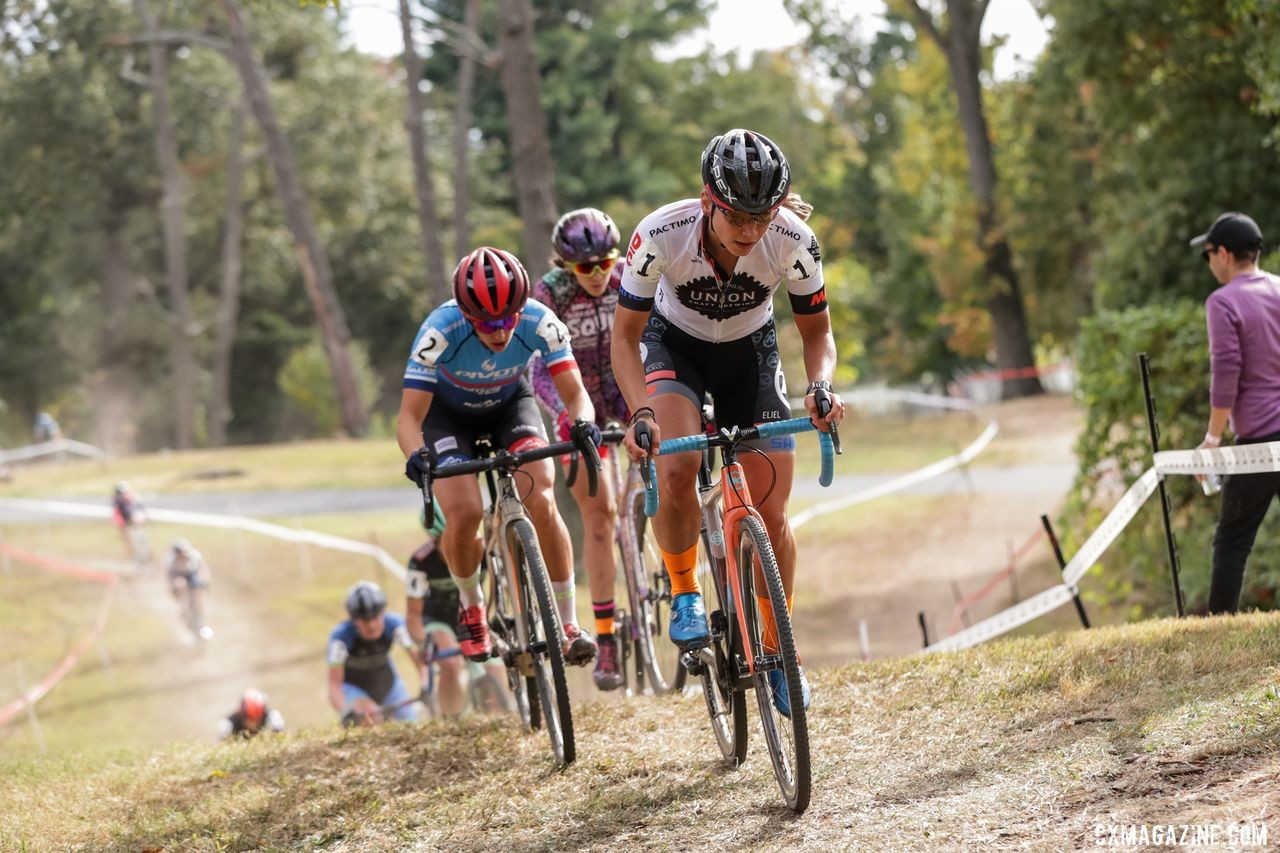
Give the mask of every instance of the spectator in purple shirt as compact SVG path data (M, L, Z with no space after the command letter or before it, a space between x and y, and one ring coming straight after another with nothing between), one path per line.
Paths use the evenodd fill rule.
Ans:
M1211 368L1211 415L1201 448L1217 448L1229 423L1238 445L1280 440L1280 278L1257 268L1263 237L1258 225L1247 215L1230 211L1219 216L1207 232L1191 240L1191 246L1203 246L1203 255L1220 286L1206 301ZM1274 497L1280 494L1280 472L1224 477L1219 520L1213 541L1213 567L1209 600L1209 613L1228 613L1238 611L1246 563L1258 530Z

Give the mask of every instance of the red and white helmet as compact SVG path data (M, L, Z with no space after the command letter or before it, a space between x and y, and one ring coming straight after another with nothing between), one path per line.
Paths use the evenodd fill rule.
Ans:
M251 687L245 691L240 704L240 711L247 720L260 722L264 719L266 711L266 697L262 692Z
M528 274L521 262L511 253L495 248L485 246L476 249L462 258L455 269L453 276L454 297L463 313L478 320L499 320L514 316L523 309L529 297L530 283Z

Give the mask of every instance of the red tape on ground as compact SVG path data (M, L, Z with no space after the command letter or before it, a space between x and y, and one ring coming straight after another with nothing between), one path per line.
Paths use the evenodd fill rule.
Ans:
M954 607L946 636L954 635L960 629L965 611L988 595L1012 574L1017 568L1019 560L1045 535L1043 528L1034 532L1010 557L1008 565L994 574L980 589L962 598Z
M118 581L118 574L106 571L91 569L66 563L9 545L0 543L0 551L8 554L17 559L43 569L54 572L73 576L99 583L114 584Z
M0 708L0 726L7 724L12 718L40 700L67 674L83 654L101 635L104 631L118 580L118 575L71 565L6 545L0 545L0 549L14 557L42 568L79 577L106 584L106 589L92 628L63 659L60 663L37 684L26 691L23 695Z

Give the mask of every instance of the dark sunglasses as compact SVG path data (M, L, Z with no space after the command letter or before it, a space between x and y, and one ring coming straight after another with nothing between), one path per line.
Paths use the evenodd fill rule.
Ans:
M1202 256L1205 261L1208 262L1211 256L1217 253L1219 247L1214 247L1212 248L1207 248L1202 251Z
M610 272L616 264L619 258L616 250L603 258L592 261L584 261L571 264L571 268L577 273L586 276L593 275L599 272Z
M503 331L508 331L512 329L518 324L520 314L517 314L509 317L493 320L485 320L474 318L468 318L478 332L486 334L491 334Z

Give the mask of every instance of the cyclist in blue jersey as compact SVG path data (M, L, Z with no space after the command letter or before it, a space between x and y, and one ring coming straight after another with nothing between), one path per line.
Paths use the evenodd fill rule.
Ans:
M613 335L614 372L633 414L625 445L636 460L645 455L635 442L634 421L647 420L654 440L700 432L704 392L713 396L715 422L721 429L787 419L791 416L773 316L773 295L785 284L802 345L805 370L810 382L803 399L806 412L821 431L841 422L845 404L831 393L832 410L823 418L818 413L814 393L818 388L828 391L837 356L827 306L818 240L805 221L813 209L791 190L790 166L778 145L762 134L735 128L712 139L701 156L701 196L669 204L642 219L629 244ZM677 644L690 649L707 645L710 631L695 569L700 520L696 481L700 460L694 453L657 458L660 506L653 525L674 592L670 637ZM774 549L790 611L796 560L796 543L786 514L796 465L793 438L758 441L758 451L739 458ZM779 712L790 714L782 669L768 672ZM764 647L777 648L770 604L762 604ZM801 687L808 706L809 688L805 680Z
M547 307L529 298L530 284L526 270L513 254L484 246L463 257L453 274L453 299L433 310L420 327L406 369L397 429L398 444L406 457L406 476L421 487L429 459L438 466L473 458L475 437L489 434L495 447L515 452L547 445L547 438L526 372L530 356L540 354L572 419L574 436L601 442L594 411L572 353L568 330ZM479 532L484 508L476 479L459 477L439 480L434 496L450 520L439 544L459 590L458 638L464 655L479 662L491 657L492 649L478 570L484 547ZM550 460L540 460L520 468L530 487L523 500L540 542L566 637L564 656L569 664L584 665L594 659L597 645L577 624L571 540L553 499L554 467Z
M583 208L564 214L553 229L554 268L533 286L533 297L553 310L569 329L573 351L596 414L596 423L603 428L610 419L624 424L630 416L613 374L610 356L611 333L622 273L618 248L620 236L617 226L605 212L594 208ZM623 685L614 630L617 563L615 545L618 502L611 477L601 477L596 495L590 496L586 477L578 477L571 490L583 518L583 562L587 572L599 648L593 680L600 690L615 690ZM531 363L533 386L538 398L557 425L559 440L568 440L572 422L545 365L536 355ZM599 448L603 459L610 448Z
M422 678L422 670L416 648L401 617L386 611L387 599L382 589L374 582L362 581L352 586L344 602L350 618L336 626L330 634L328 652L328 696L330 703L344 721L352 720L362 725L375 725L383 721L382 707L395 707L391 712L394 720L413 721L418 717L409 693L389 657L393 644L404 648Z

